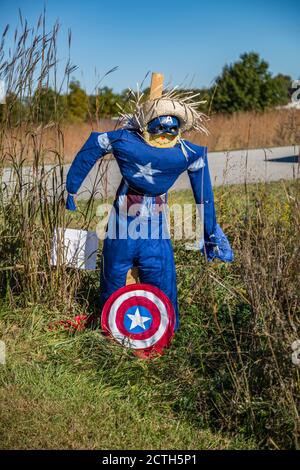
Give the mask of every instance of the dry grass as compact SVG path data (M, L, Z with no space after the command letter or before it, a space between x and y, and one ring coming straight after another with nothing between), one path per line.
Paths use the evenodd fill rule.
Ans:
M207 145L210 151L214 151L253 148L265 148L298 144L300 139L300 110L291 109L270 110L263 113L236 113L232 115L217 114L212 116L209 122L209 137L195 132L186 133L185 137L195 143L201 145ZM70 163L89 135L92 130L103 131L113 130L117 123L108 119L102 119L99 125L92 123L62 124L60 128L61 139L57 139L57 128L55 124L37 128L35 132L37 143L43 141L43 148L48 149L45 155L45 163L55 163L57 152L61 155L63 162ZM31 162L34 158L32 138L27 129L18 127L7 131L4 138L4 147L7 151L5 160L8 165L12 162L10 158L12 143L15 147L14 154L17 149L21 155L21 143L27 142L26 150L23 154L26 161Z
M278 146L293 145L300 142L300 110L290 109L281 109L279 110L271 110L263 113L245 112L236 113L232 115L227 115L217 114L212 116L209 125L210 134L208 137L199 135L191 132L188 136L195 144L207 145L210 151L226 150L252 148L261 148Z

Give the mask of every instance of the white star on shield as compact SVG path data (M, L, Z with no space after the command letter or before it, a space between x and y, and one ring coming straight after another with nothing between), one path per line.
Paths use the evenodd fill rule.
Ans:
M132 176L134 177L144 177L150 184L154 184L153 175L161 172L160 170L152 169L151 164L151 162L149 162L149 163L145 165L141 165L136 163L137 168L138 166L139 171Z
M146 328L144 324L145 323L150 320L151 320L151 318L143 316L141 316L138 306L137 308L134 315L130 314L128 314L126 315L130 318L131 322L130 330L134 329L137 326L139 326L145 330Z

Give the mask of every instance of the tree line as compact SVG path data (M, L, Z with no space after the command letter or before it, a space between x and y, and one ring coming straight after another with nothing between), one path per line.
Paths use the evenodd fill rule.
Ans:
M207 102L200 105L201 110L209 114L214 113L231 113L239 111L263 111L273 107L285 105L290 101L292 86L291 76L280 74L273 76L269 70L269 64L254 52L242 54L237 62L225 66L210 88L192 90L201 93L200 98ZM115 93L112 88L106 87L99 88L96 94L89 95L82 89L79 81L72 79L69 84L68 93L61 94L50 87L39 86L30 98L20 100L16 94L8 93L6 97L6 106L0 106L0 119L6 119L8 114L12 123L16 124L27 115L33 121L45 123L58 119L73 123L113 117L118 116L120 107L126 111L128 100L128 90L124 90L120 93ZM146 96L148 90L144 90Z

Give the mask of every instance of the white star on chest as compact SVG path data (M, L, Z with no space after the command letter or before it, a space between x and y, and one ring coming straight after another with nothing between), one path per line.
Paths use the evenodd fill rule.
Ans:
M137 326L139 326L145 330L146 328L144 324L148 321L149 321L152 319L141 315L138 306L137 308L134 315L130 314L128 314L126 315L130 318L131 322L130 330L134 329Z
M149 162L149 163L145 165L141 165L136 163L137 168L138 166L139 171L132 176L135 177L144 177L148 183L149 182L150 184L154 184L153 175L157 173L161 173L161 171L160 170L152 169L151 164L151 162Z

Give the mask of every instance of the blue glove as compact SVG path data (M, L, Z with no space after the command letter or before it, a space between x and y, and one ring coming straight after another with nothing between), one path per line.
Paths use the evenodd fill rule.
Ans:
M234 259L234 255L228 240L219 225L217 224L214 231L212 235L210 235L209 240L205 240L205 245L200 250L202 254L206 254L207 260L211 261L216 258L217 258L224 262L232 262Z
M74 200L74 196L72 194L68 194L66 202L66 208L71 211L75 211L77 208Z

